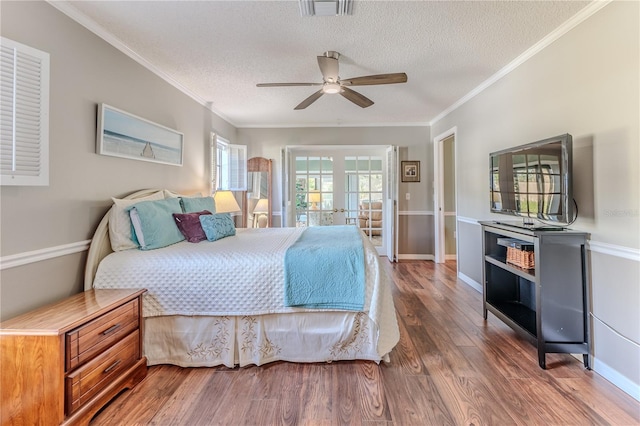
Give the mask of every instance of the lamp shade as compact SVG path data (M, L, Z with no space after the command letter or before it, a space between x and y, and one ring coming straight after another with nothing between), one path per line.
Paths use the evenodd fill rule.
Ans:
M259 199L253 211L254 214L267 214L268 212L269 205L268 203L268 199Z
M309 192L308 195L308 199L310 203L316 203L320 202L321 198L321 196L320 192Z
M214 195L215 206L216 208L216 213L224 213L237 212L241 210L240 207L231 191L217 191Z

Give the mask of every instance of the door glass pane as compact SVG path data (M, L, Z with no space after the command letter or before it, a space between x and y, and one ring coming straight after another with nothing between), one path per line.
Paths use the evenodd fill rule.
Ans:
M323 174L332 173L333 171L333 161L331 157L322 157L322 162L321 171Z
M370 183L369 185L370 176L368 175L363 175L361 174L357 177L359 177L359 188L360 192L365 193L369 191L370 189Z
M333 210L334 206L333 199L333 193L322 193L322 210Z
M333 211L333 160L331 157L311 156L298 156L295 158L296 194L296 226L301 227L331 224Z
M327 176L326 175L322 177L322 182L320 190L323 192L333 192L333 176L329 175L330 176Z
M373 156L357 156L354 161L355 165L355 169L353 174L348 181L347 190L354 191L346 193L347 202L353 203L357 201L358 205L357 216L357 224L369 238L374 245L382 245L383 209L383 193L382 189L383 181L382 169L383 165L383 157ZM352 215L356 212L349 212Z

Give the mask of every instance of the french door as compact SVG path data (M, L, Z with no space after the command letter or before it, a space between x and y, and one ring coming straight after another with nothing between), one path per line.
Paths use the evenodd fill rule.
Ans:
M386 165L386 147L369 147L302 147L288 148L288 167L289 184L287 226L307 227L312 226L343 225L347 224L357 226L363 230L380 254L385 254L390 246L387 241L391 237L388 230L393 229L387 221L393 223L394 219L385 206L389 199L386 182L388 173Z

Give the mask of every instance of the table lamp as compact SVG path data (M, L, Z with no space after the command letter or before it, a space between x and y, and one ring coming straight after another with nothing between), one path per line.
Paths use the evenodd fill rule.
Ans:
M308 201L312 204L311 209L315 210L319 209L317 204L321 201L321 193L317 191L313 191L315 192L309 192L308 195Z
M254 226L255 228L257 223L258 225L262 222L261 219L262 216L267 216L269 211L269 206L268 199L259 199L253 211L254 219ZM263 227L262 225L257 227ZM268 217L267 220L268 223Z
M221 190L215 192L214 197L216 213L225 213L238 212L241 210L240 207L231 191Z

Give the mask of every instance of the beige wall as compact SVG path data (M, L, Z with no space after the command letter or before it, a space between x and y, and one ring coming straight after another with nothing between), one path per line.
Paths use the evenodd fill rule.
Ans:
M488 153L567 132L574 136L574 196L579 206L580 216L572 228L591 233L591 280L595 369L640 399L640 307L638 250L640 246L640 103L639 30L640 2L612 2L462 106L432 125L432 134L440 134L456 125L458 215L466 219L463 226L459 221L459 270L481 284L481 242L479 228L472 220L493 220L506 217L490 214L488 198Z
M2 187L0 191L1 223L0 256L6 256L64 245L90 239L99 220L110 206L110 197L123 195L142 188L163 187L184 191L208 191L208 139L212 127L234 142L235 129L205 108L45 2L2 2L0 28L2 36L49 53L51 62L50 83L50 185L46 187ZM184 133L184 165L180 167L95 155L97 107L98 103L105 103ZM4 319L82 290L83 253L63 257L2 270L0 274L0 318Z
M433 174L431 153L427 148L430 137L429 127L334 127L312 128L238 128L238 143L248 145L248 158L259 156L274 160L273 166L274 182L273 202L274 212L281 213L282 187L282 171L281 150L287 146L312 145L368 145L385 146L394 145L399 147L399 160L421 160L421 181L416 183L400 183L398 209L402 214L399 226L399 254L422 255L433 254L433 226L423 226L411 227L411 232L403 228L409 221L426 224L426 218L418 219L427 210L432 211L432 180ZM406 200L406 192L410 192L410 200ZM274 218L278 224L280 218Z

